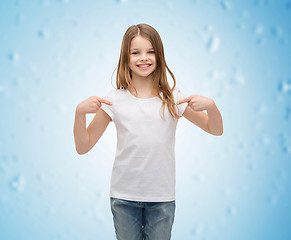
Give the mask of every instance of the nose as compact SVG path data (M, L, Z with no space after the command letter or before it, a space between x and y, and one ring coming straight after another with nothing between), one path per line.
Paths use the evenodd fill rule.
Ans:
M147 60L148 58L147 53L141 53L140 56L140 60Z

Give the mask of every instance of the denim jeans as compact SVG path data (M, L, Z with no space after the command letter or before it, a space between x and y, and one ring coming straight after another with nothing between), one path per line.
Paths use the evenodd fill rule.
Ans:
M142 202L132 201L115 198L110 197L111 203L111 211L113 215L113 219L116 237L117 237L117 240L171 240L171 232L175 214L175 200L167 202Z

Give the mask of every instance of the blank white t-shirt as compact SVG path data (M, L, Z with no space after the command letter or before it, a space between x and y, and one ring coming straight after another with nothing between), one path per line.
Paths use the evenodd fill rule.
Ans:
M177 119L173 119L165 104L165 120L162 119L162 102L157 96L152 98L138 98L134 96L126 89L116 89L109 92L104 98L111 102L112 106L102 103L101 108L110 116L116 127L117 137L117 144L114 164L113 165L110 189L110 197L134 201L153 202L163 202L175 200L176 171L175 166L175 138ZM178 89L176 87L173 92L175 102L187 97ZM177 113L181 116L186 108L187 103L177 105Z

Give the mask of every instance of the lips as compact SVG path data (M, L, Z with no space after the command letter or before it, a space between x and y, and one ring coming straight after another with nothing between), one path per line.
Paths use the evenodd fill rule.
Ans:
M141 64L137 65L139 68L146 68L151 66L151 64Z

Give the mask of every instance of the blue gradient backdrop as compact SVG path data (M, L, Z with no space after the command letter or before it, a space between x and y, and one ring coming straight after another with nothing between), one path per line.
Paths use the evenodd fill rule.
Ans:
M184 118L178 121L176 139L176 161L177 179L176 214L172 234L172 240L291 240L291 169L290 106L291 86L291 0L216 1L212 0L150 1L123 0L119 1L30 0L0 0L0 110L0 240L48 240L52 239L89 240L97 239L110 240L115 238L109 195L110 180L116 145L116 128L111 122L103 136L90 152L85 155L77 155L73 135L74 114L77 104L91 96L103 96L115 86L115 73L111 82L111 76L118 62L122 36L131 24L148 23L157 29L163 40L167 63L176 76L178 86L187 96L195 94L206 96L214 99L223 117L225 134L219 137L208 134ZM87 114L87 126L93 118L94 114Z

